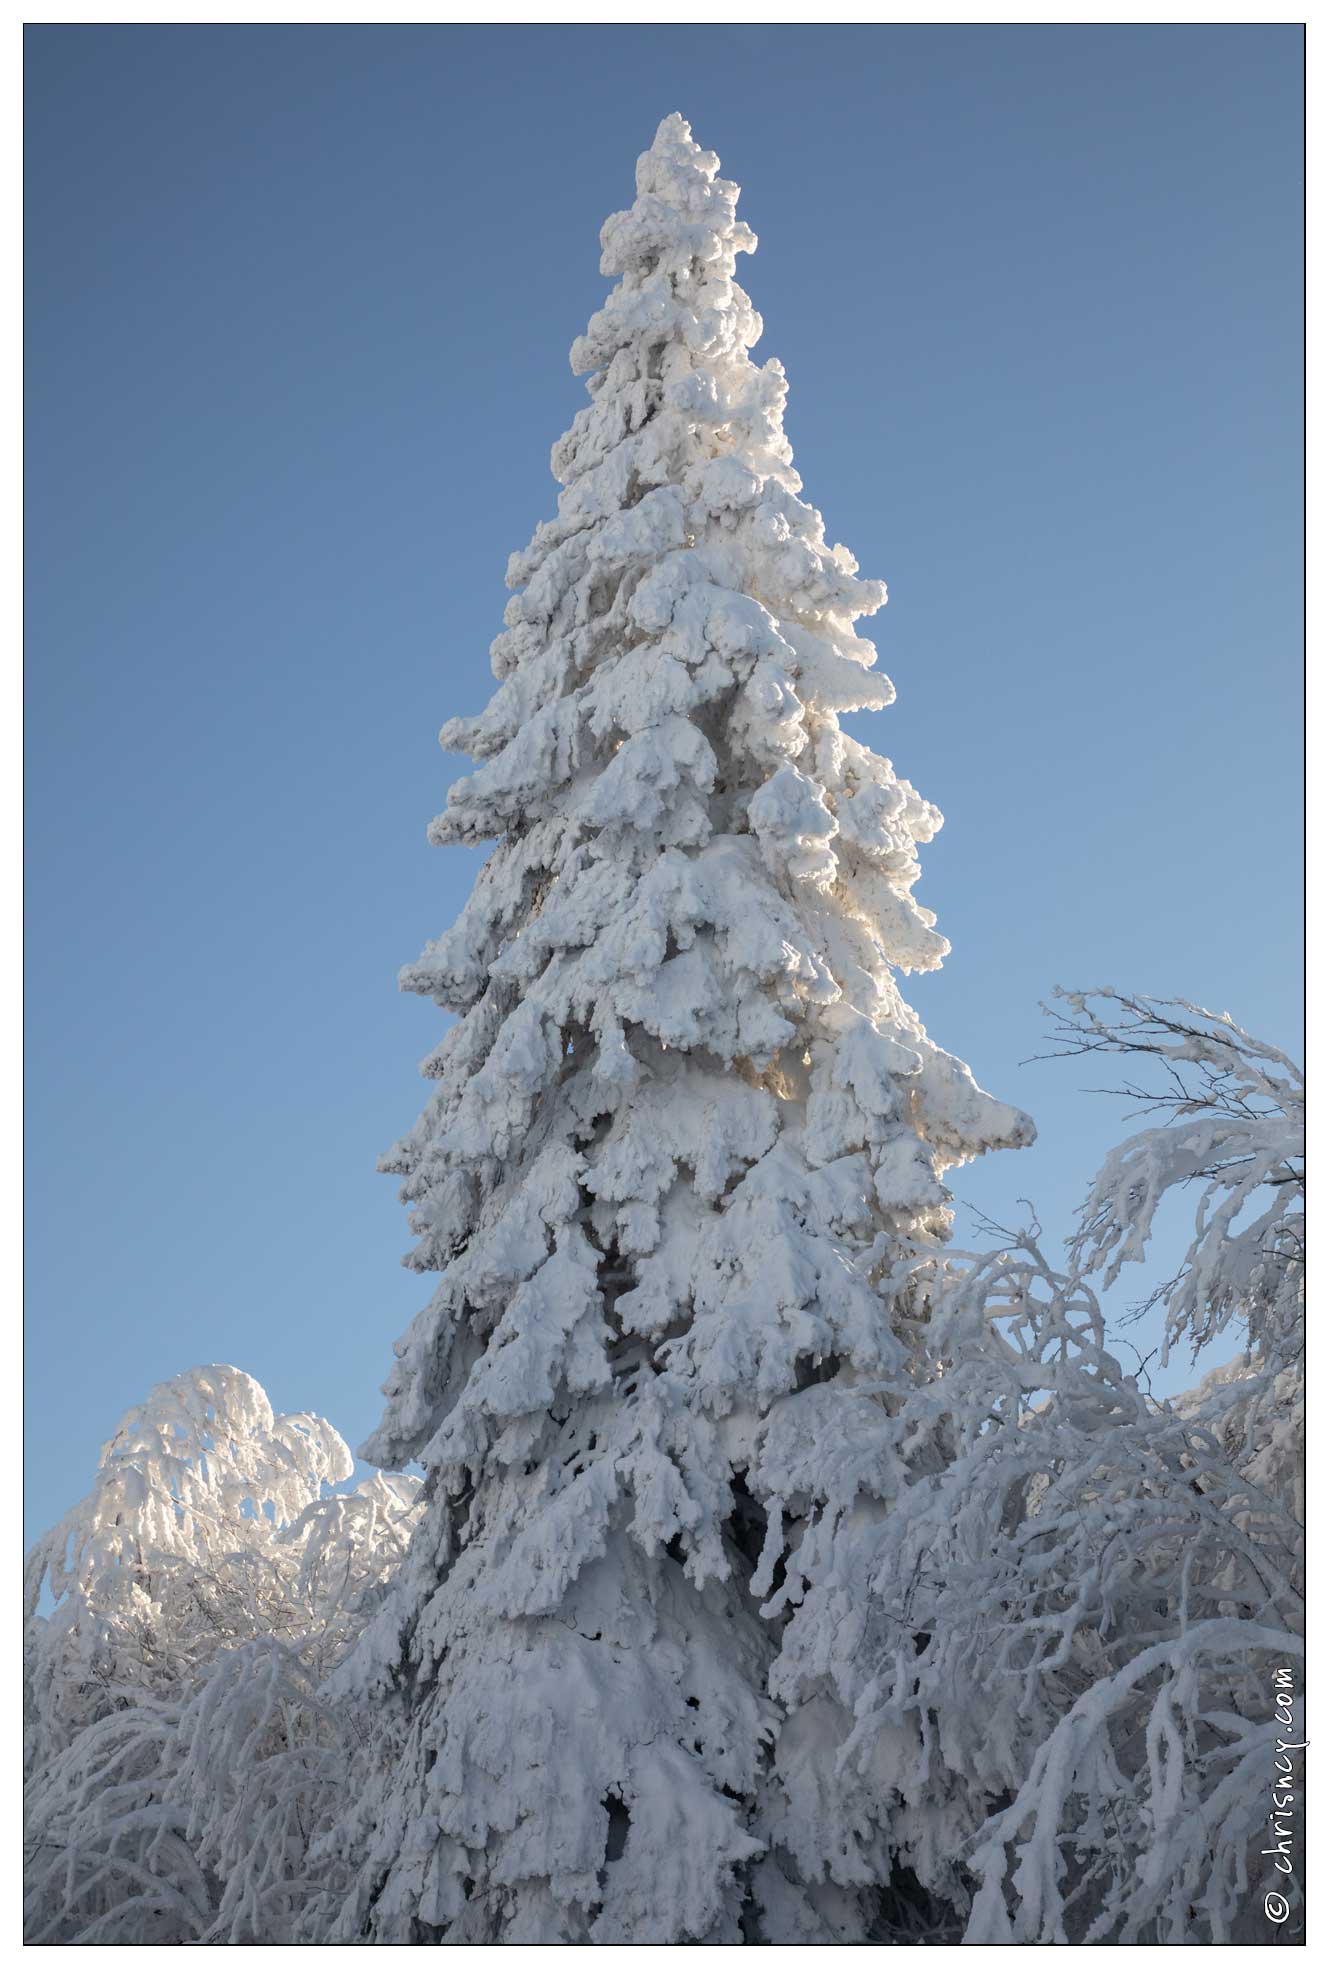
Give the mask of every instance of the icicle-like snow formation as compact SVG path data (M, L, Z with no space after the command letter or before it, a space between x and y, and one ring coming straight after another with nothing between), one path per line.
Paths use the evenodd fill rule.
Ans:
M438 844L496 842L459 920L402 977L457 1017L424 1070L437 1087L417 1125L384 1162L401 1177L418 1243L409 1263L443 1281L398 1348L387 1413L365 1454L389 1466L422 1459L432 1502L396 1595L354 1668L377 1676L397 1732L351 1836L370 1854L341 1932L381 1940L615 1941L860 1939L871 1930L870 1893L892 1864L880 1823L835 1774L846 1719L821 1697L791 1709L771 1697L803 1527L882 1384L907 1372L908 1336L884 1277L902 1239L946 1233L945 1169L990 1148L1029 1142L1033 1126L930 1041L899 991L898 974L935 967L949 948L911 892L940 816L891 765L840 730L840 712L888 705L894 695L854 622L886 601L802 498L783 429L784 371L750 359L762 324L733 272L756 239L735 214L737 192L673 114L638 163L636 202L604 225L602 270L618 283L571 352L592 399L552 452L559 511L508 566L513 596L491 655L499 688L481 716L449 722L441 740L477 762L430 831Z

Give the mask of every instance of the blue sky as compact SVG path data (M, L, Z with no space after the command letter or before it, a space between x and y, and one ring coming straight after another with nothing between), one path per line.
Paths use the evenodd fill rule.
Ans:
M741 271L792 384L787 425L808 496L892 600L873 628L898 704L855 725L946 813L919 890L955 946L944 972L907 986L934 1036L1039 1120L1039 1146L958 1174L958 1195L1008 1220L1032 1196L1054 1243L1121 1120L1085 1063L1021 1064L1043 1047L1038 1001L1058 981L1199 997L1288 1047L1300 1046L1301 34L1296 28L78 28L27 30L27 1508L35 1532L84 1490L101 1440L149 1384L197 1361L230 1360L258 1376L278 1407L322 1410L356 1443L374 1423L393 1341L425 1294L398 1264L407 1226L375 1158L415 1117L441 1014L395 991L395 970L454 917L478 862L423 841L459 762L436 749L440 722L485 702L507 556L554 507L547 452L585 399L565 352L599 301L598 225L631 198L634 157L676 107L738 182L761 248Z

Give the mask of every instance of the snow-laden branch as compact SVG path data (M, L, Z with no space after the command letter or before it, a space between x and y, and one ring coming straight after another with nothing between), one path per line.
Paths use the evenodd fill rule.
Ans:
M1061 1053L1106 1055L1147 1065L1145 1081L1133 1077L1121 1091L1165 1120L1126 1139L1108 1158L1089 1190L1072 1250L1077 1264L1112 1284L1126 1264L1143 1262L1164 1197L1190 1187L1196 1192L1191 1240L1176 1276L1153 1290L1145 1304L1162 1303L1165 1313L1164 1351L1186 1341L1197 1351L1235 1324L1252 1358L1276 1375L1302 1347L1305 1222L1305 1094L1303 1073L1285 1053L1247 1033L1231 1019L1179 1000L1149 999L1105 991L1058 994L1065 1011L1053 1014Z

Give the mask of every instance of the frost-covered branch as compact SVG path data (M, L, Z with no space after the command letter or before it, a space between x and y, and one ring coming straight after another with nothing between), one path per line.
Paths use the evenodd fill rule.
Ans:
M1253 1359L1272 1374L1289 1365L1301 1351L1304 1292L1305 1089L1303 1073L1285 1053L1248 1033L1229 1018L1179 1000L1146 999L1105 990L1057 995L1066 1010L1052 1013L1062 1054L1092 1053L1148 1063L1155 1070L1146 1084L1129 1083L1120 1091L1166 1120L1132 1136L1109 1156L1087 1195L1072 1252L1078 1265L1113 1282L1126 1264L1144 1261L1160 1204L1171 1192L1193 1186L1197 1192L1191 1241L1176 1276L1149 1295L1146 1305L1162 1302L1166 1316L1164 1351L1185 1339L1196 1351L1236 1324Z

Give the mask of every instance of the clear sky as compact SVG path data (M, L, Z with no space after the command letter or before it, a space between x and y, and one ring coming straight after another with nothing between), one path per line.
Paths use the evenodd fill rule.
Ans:
M944 972L905 985L936 1038L1040 1122L1040 1145L958 1174L957 1193L1008 1219L1032 1196L1055 1243L1121 1119L1085 1062L1021 1065L1042 1046L1038 1000L1057 982L1195 996L1288 1047L1300 1046L1301 34L1297 28L61 28L27 30L27 1508L35 1532L84 1491L101 1440L152 1383L198 1361L229 1360L258 1376L278 1407L322 1410L356 1443L375 1421L393 1343L429 1287L396 1264L409 1239L393 1183L373 1167L424 1100L415 1066L440 1036L441 1014L395 990L396 969L455 916L478 861L423 841L460 762L436 749L440 722L485 702L507 557L555 507L547 452L585 398L565 353L602 297L597 228L632 197L634 158L674 108L721 157L761 246L740 271L791 380L787 425L808 498L893 599L872 627L899 703L856 727L946 813L918 890L955 946Z

